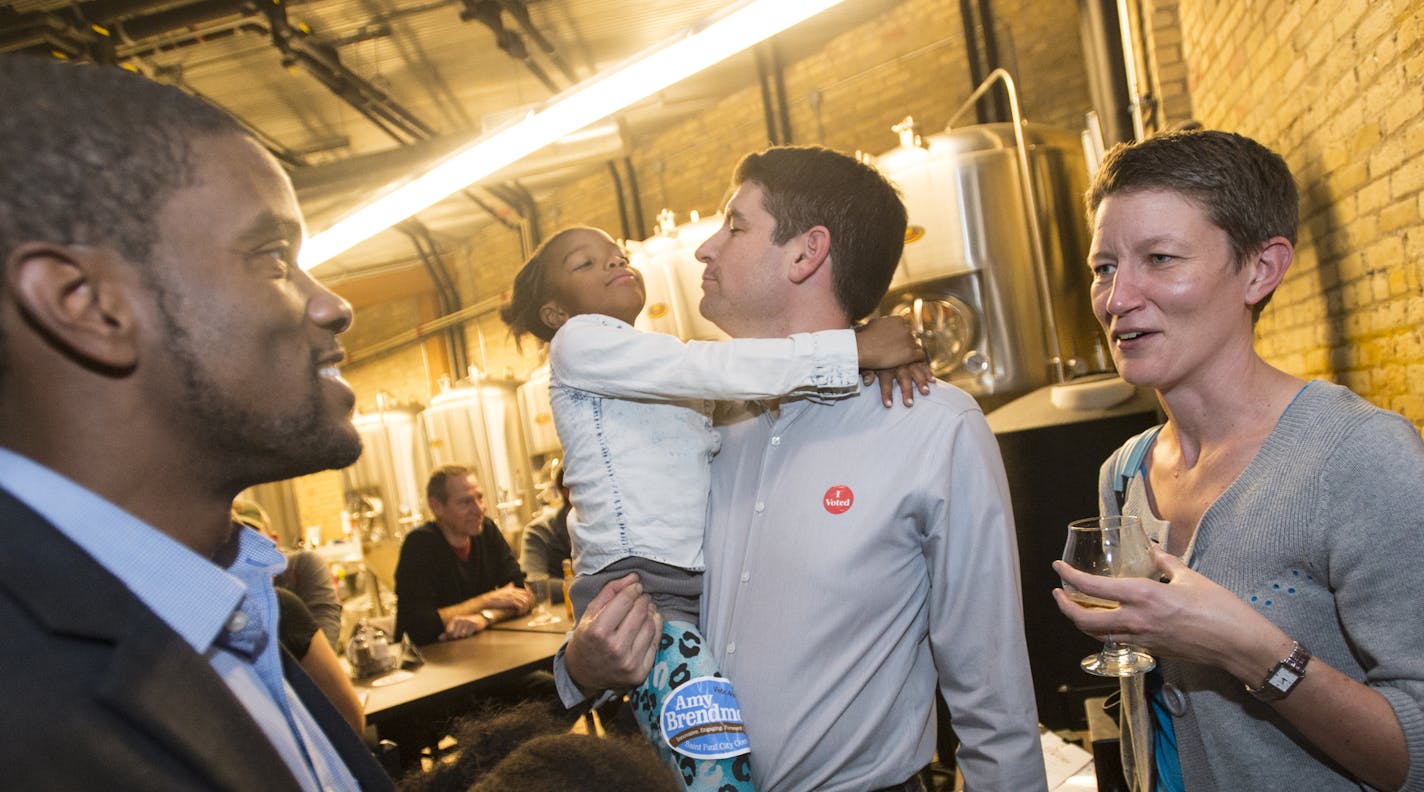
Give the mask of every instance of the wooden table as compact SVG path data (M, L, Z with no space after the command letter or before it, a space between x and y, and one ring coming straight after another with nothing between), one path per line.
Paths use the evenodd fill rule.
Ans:
M363 701L367 721L379 727L384 723L444 708L453 701L477 695L483 690L493 689L532 670L550 668L554 656L563 641L563 631L556 633L491 629L461 640L431 644L420 648L425 664L412 671L410 677L395 683L382 685L379 678L356 682L355 686Z
M498 622L490 627L490 630L501 631L530 632L564 636L571 628L571 623L560 608L559 621L548 624L532 626L528 624L533 618L532 613Z

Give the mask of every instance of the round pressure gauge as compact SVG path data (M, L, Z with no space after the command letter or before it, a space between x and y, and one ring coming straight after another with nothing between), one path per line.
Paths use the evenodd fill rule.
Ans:
M972 308L964 301L952 295L942 295L922 297L911 294L904 297L891 312L904 318L920 333L931 369L936 377L946 377L959 368L975 341L978 332L977 321Z

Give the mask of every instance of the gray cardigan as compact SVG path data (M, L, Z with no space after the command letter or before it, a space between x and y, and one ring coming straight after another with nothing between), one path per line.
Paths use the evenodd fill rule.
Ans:
M1325 662L1383 694L1393 708L1404 730L1411 765L1404 790L1424 790L1424 625L1417 582L1424 567L1424 444L1414 426L1397 414L1378 409L1342 387L1314 380L1295 398L1246 470L1205 512L1184 558L1192 568L1237 594ZM1270 707L1247 696L1241 683L1221 669L1159 658L1167 682L1185 693L1187 712L1173 720L1186 790L1358 790L1366 787L1345 776ZM1100 473L1100 506L1105 514L1117 513L1112 470L1131 441L1106 461ZM1140 475L1128 485L1124 513L1150 515Z

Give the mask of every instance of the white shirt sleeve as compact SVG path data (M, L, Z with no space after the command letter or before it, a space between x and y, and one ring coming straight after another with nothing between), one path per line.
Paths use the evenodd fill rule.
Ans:
M562 385L608 397L632 399L763 399L810 391L823 395L854 394L859 387L858 356L854 330L846 329L797 334L789 338L683 342L670 335L640 331L617 319L595 314L571 317L551 342L550 363L552 374Z

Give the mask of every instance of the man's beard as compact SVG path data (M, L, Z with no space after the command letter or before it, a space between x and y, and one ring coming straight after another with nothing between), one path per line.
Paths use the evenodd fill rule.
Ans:
M168 340L168 351L182 375L183 401L188 407L187 419L200 429L201 441L215 454L222 455L232 464L231 474L243 487L347 466L355 462L362 452L361 439L350 421L331 418L322 391L315 351L308 370L312 379L309 397L299 409L280 414L265 414L237 402L202 366L203 357L194 350L191 335L179 325L170 306L174 301L167 290L159 289L157 303Z

